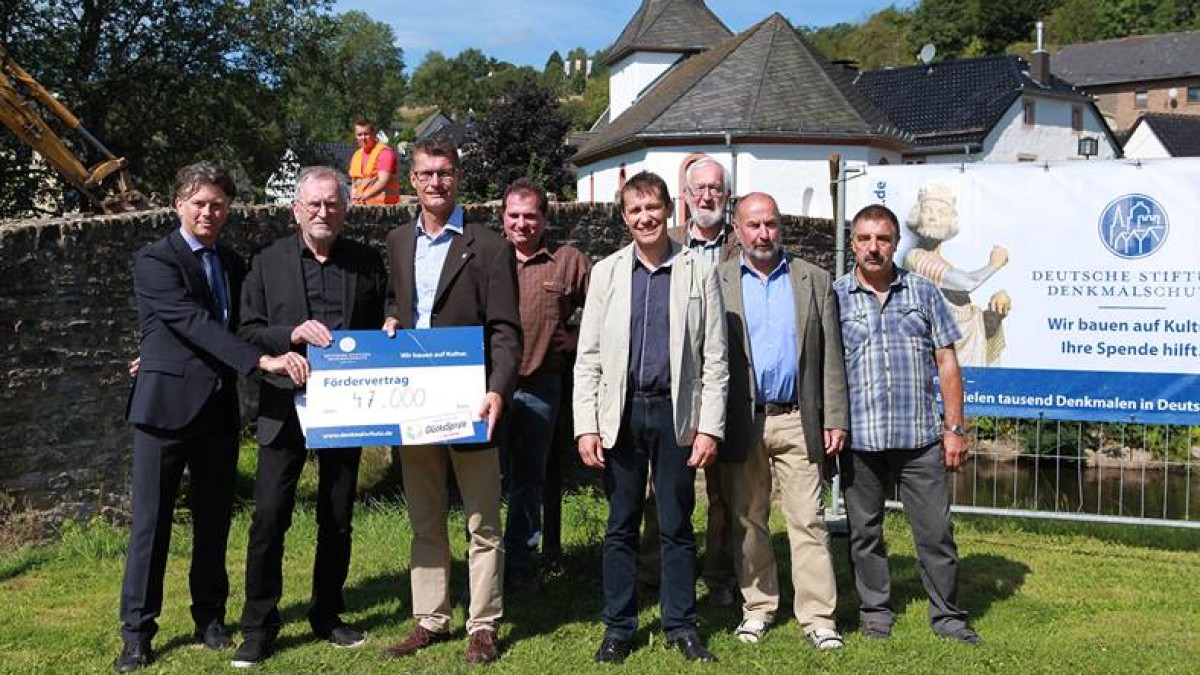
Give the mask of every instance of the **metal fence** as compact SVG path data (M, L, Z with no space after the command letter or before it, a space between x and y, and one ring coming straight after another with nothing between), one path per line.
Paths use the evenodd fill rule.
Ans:
M1200 426L1179 426L990 418L977 418L972 421L970 439L971 456L960 470L949 477L953 512L1200 529ZM833 516L841 515L835 486ZM902 508L895 494L888 507Z

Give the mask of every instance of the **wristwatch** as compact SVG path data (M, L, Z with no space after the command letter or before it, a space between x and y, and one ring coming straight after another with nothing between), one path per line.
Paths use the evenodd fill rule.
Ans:
M966 437L966 430L963 425L959 424L953 424L951 425L945 425L944 430L952 433L960 437Z

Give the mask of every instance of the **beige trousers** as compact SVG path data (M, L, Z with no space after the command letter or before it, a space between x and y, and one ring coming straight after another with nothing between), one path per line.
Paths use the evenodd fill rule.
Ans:
M498 451L495 447L482 450L460 451L445 445L401 446L403 481L413 535L411 550L411 586L414 618L428 631L448 632L452 609L450 595L450 547L447 530L449 499L447 487L447 468L452 466L462 496L469 538L468 558L470 602L466 627L469 633L482 629L496 629L503 612L502 583L504 556L500 515L500 477Z
M735 570L744 601L743 618L763 621L769 624L774 620L780 597L777 567L770 541L769 517L773 470L780 488L781 508L784 514L790 546L795 615L804 632L820 628L833 628L837 592L820 498L821 490L821 465L809 461L799 412L768 417L758 414L754 425L760 441L743 462L730 462L722 465L722 486L732 514Z

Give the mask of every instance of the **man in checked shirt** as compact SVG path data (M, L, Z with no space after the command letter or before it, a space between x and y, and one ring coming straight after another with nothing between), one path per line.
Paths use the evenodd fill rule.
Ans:
M889 476L898 486L905 513L912 527L923 585L930 599L929 618L936 635L967 644L979 644L982 640L967 624L967 615L958 603L958 556L951 523L946 471L955 471L968 457L963 420L963 383L953 344L961 335L940 290L929 280L895 266L893 259L900 234L897 216L883 205L870 205L855 214L850 234L857 267L833 283L839 306L850 406L850 438L841 466L850 531L850 550L860 602L861 629L866 638L885 639L890 636L895 614L890 595L890 579L886 547L883 537L884 503ZM934 390L936 374L945 412L939 417Z
M553 243L544 233L548 220L548 202L544 189L522 178L505 190L502 218L505 235L515 248L519 294L519 308L524 340L523 354L511 407L500 436L502 469L506 475L508 510L505 532L505 589L518 593L535 591L538 586L532 558L541 537L543 497L549 454L552 450L566 367L570 365L566 354L575 351L578 331L567 322L584 302L592 262L575 247Z

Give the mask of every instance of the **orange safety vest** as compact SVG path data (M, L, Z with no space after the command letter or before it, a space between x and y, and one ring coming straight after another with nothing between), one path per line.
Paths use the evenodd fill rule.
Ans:
M369 156L366 168L362 168L363 148L358 148L352 157L349 174L352 180L352 201L376 183L377 177L376 163L381 152L389 147L385 144L377 142ZM366 204L399 204L400 187L398 166L384 190L367 200Z

